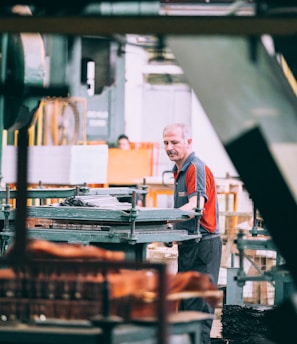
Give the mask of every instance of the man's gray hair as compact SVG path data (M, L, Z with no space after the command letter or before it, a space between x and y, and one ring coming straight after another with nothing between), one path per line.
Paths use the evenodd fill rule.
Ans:
M190 127L184 123L175 123L168 125L164 128L163 133L164 135L165 131L170 130L177 128L180 128L182 130L183 136L185 140L192 138L192 135Z

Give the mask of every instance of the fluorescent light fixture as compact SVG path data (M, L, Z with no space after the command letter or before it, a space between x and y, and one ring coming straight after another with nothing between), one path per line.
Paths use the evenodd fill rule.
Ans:
M171 64L165 64L159 63L161 64L148 64L144 66L142 70L143 74L184 74L182 69L179 66Z

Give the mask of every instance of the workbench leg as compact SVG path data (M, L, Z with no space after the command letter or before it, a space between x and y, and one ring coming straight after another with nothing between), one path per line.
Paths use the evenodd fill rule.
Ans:
M190 333L191 344L201 344L201 326L199 326L201 325L197 326L197 330L194 332Z
M146 254L147 244L145 243L138 243L140 244L135 244L135 261L138 262L144 262L146 259Z
M244 304L243 295L243 287L239 287L236 282L235 277L237 276L238 268L227 268L227 276L226 297L226 304L229 305L242 305Z
M10 236L2 235L0 239L0 256L4 256L7 249L12 243L13 238Z

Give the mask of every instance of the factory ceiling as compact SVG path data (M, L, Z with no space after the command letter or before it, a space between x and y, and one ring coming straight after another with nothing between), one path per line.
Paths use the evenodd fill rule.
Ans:
M74 2L53 0L45 2L34 0L5 0L0 7L0 32L29 32L52 33L79 35L87 35L138 34L144 35L157 34L205 34L258 35L263 34L288 35L296 34L297 29L297 11L293 1L279 1L275 0L257 1L232 1L228 0L204 1L164 0L160 1L88 1L78 0ZM33 16L17 16L11 14L11 9L15 4L29 6L32 10Z

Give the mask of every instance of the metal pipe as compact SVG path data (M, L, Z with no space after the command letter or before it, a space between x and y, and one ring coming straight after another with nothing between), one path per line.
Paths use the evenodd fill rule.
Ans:
M10 203L10 188L8 184L6 184L6 204L4 206L4 230L8 230L9 229L9 225Z
M148 185L146 183L146 178L143 178L143 181L142 190L146 192L142 194L143 196L142 203L143 207L146 207L147 203L147 197L148 189Z
M199 214L195 215L196 223L196 233L198 237L195 239L198 243L200 241L202 236L200 230L200 219L202 212L201 208L200 207L200 201L201 193L199 190L197 193L197 204L195 209L193 210Z
M28 170L27 172L28 160L28 128L26 127L19 130L18 140L17 161L17 199L16 208L15 239L15 243L14 247L13 254L10 258L17 264L23 264L25 257L26 244L27 234L26 228L27 212L27 178Z
M245 279L246 275L244 269L244 248L243 241L244 233L241 229L238 234L237 242L236 242L239 254L239 267L237 275L237 280L238 286L244 286L245 282ZM243 279L244 277L244 281Z
M1 37L1 63L0 80L0 84L4 84L6 80L7 64L7 59L8 39L8 35L4 33L3 33ZM4 118L5 104L4 95L0 95L0 185L3 177L2 172L2 154L3 140Z
M256 214L257 216L257 211L254 200L253 202L253 226L251 230L252 237L253 236L257 236L258 232Z
M134 240L135 238L136 223L136 219L138 212L136 208L136 191L133 191L132 194L132 206L130 215L131 223L130 237L128 238Z
M167 294L167 270L166 264L162 264L159 268L158 273L159 271L159 300L157 305L158 317L158 325L157 332L158 330L157 344L164 344L168 343L168 321L167 316L168 312L167 307L168 309Z
M159 15L160 7L160 1L104 1L99 3L92 3L87 6L84 11L84 14L89 15L105 15L109 16L120 15Z

